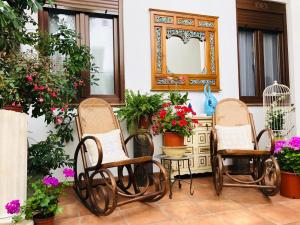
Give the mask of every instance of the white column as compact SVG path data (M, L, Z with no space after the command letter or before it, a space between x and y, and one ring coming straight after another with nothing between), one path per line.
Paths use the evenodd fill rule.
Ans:
M5 110L0 110L0 182L1 180L0 189L0 224L8 224L11 220L11 215L7 214L5 207L6 203L12 200L19 199L22 205L26 199L27 187L27 115L24 113L19 113L11 111Z

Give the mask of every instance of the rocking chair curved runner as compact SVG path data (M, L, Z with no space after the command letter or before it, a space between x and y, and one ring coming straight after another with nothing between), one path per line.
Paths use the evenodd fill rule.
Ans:
M141 132L130 136L124 141L120 126L109 104L104 100L97 98L90 98L81 102L78 108L78 115L76 119L77 130L80 141L76 149L74 159L74 168L75 172L74 183L74 188L78 196L82 202L90 211L96 215L108 215L113 212L116 207L122 205L136 201L153 202L162 198L167 193L167 173L163 166L158 162L153 160L151 156L146 156L130 159L126 147L129 140L137 136L142 136L151 143L153 155L153 144L150 134L146 132ZM145 184L142 186L137 184L134 172L132 168L133 165L140 168L144 171L144 176ZM144 168L150 164L154 166L160 171L156 174L150 173ZM111 171L114 170L118 174L116 179ZM109 139L109 142L105 144L105 139ZM120 143L118 150L116 143ZM127 176L123 175L126 170Z
M256 134L252 115L248 110L247 106L242 102L236 99L224 99L217 104L215 112L213 116L213 128L211 134L211 159L214 185L217 195L220 195L223 187L237 187L258 188L267 196L271 196L277 194L279 190L280 180L280 169L278 164L273 155L275 142L272 130L268 129L262 130L256 138ZM249 166L246 171L237 171L231 170L228 166L224 164L224 159L249 159ZM261 138L264 133L267 133L270 140L270 150L258 150L258 144ZM245 177L235 176L233 175L251 175L253 179L245 180ZM225 175L227 179L233 182L224 182Z

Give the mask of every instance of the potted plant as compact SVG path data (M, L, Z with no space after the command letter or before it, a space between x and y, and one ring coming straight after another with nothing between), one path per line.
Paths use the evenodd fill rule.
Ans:
M286 112L281 109L274 109L274 107L271 107L270 110L267 111L266 116L266 124L268 128L272 129L275 135L276 140L280 140L283 139L282 134L283 128L284 130L284 125Z
M172 92L169 97L169 102L162 105L162 109L153 117L153 124L152 128L154 135L161 133L163 134L163 145L171 147L178 146L183 146L184 142L184 136L190 137L193 133L194 124L199 122L196 120L192 119L192 116L196 114L191 107L185 105L187 98L187 93L183 97L177 92Z
M125 120L127 124L128 133L132 134L136 132L138 128L148 129L149 125L150 125L152 116L157 113L160 109L163 101L162 94L155 94L151 95L147 94L141 94L138 90L137 94L130 90L126 90L125 97L125 106L118 111L118 115L121 120Z
M281 169L281 181L280 192L283 196L291 198L300 198L300 141L300 137L293 137L287 141L281 140L276 142L274 154L276 155L279 164Z
M28 176L34 180L47 176L51 175L51 171L65 166L72 166L73 160L66 154L64 150L64 146L61 141L57 134L51 133L46 139L46 140L33 144L29 147L28 156Z
M24 219L33 219L35 225L54 225L54 216L58 213L62 211L61 207L58 205L60 196L65 188L71 184L66 180L60 184L57 178L47 176L42 179L35 182L32 185L34 192L32 196L28 198L23 206L20 206L20 200L14 200L6 204L5 208L9 214L17 214L12 218L14 225ZM74 171L66 167L63 172L66 179L69 177L74 177Z

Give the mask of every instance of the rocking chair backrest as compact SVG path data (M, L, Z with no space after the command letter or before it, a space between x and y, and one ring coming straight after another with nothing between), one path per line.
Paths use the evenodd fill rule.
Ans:
M256 137L256 133L251 113L250 113L246 104L238 99L229 98L227 99L222 100L217 104L213 120L213 125L230 126L235 126L250 125L252 129L252 135L255 146L257 146Z

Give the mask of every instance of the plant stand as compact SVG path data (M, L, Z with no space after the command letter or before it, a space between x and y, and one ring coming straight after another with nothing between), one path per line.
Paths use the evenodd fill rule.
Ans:
M20 199L21 206L26 199L27 187L27 115L24 113L19 113L12 111L4 110L0 110L0 157L0 177L1 181L0 190L0 224L5 224L11 222L11 215L7 214L5 209L5 205L12 200ZM24 223L19 224L31 224L24 221Z
M149 144L147 140L143 135L140 135L133 139L134 153L134 157L150 156L151 154L151 149L150 151L151 146ZM147 164L149 165L145 165L143 168L135 166L134 171L136 178L137 184L140 186L145 186L146 184L146 179L144 175L144 174L153 174L153 169L152 164ZM152 185L152 181L151 180L150 185ZM144 170L148 171L145 173Z

